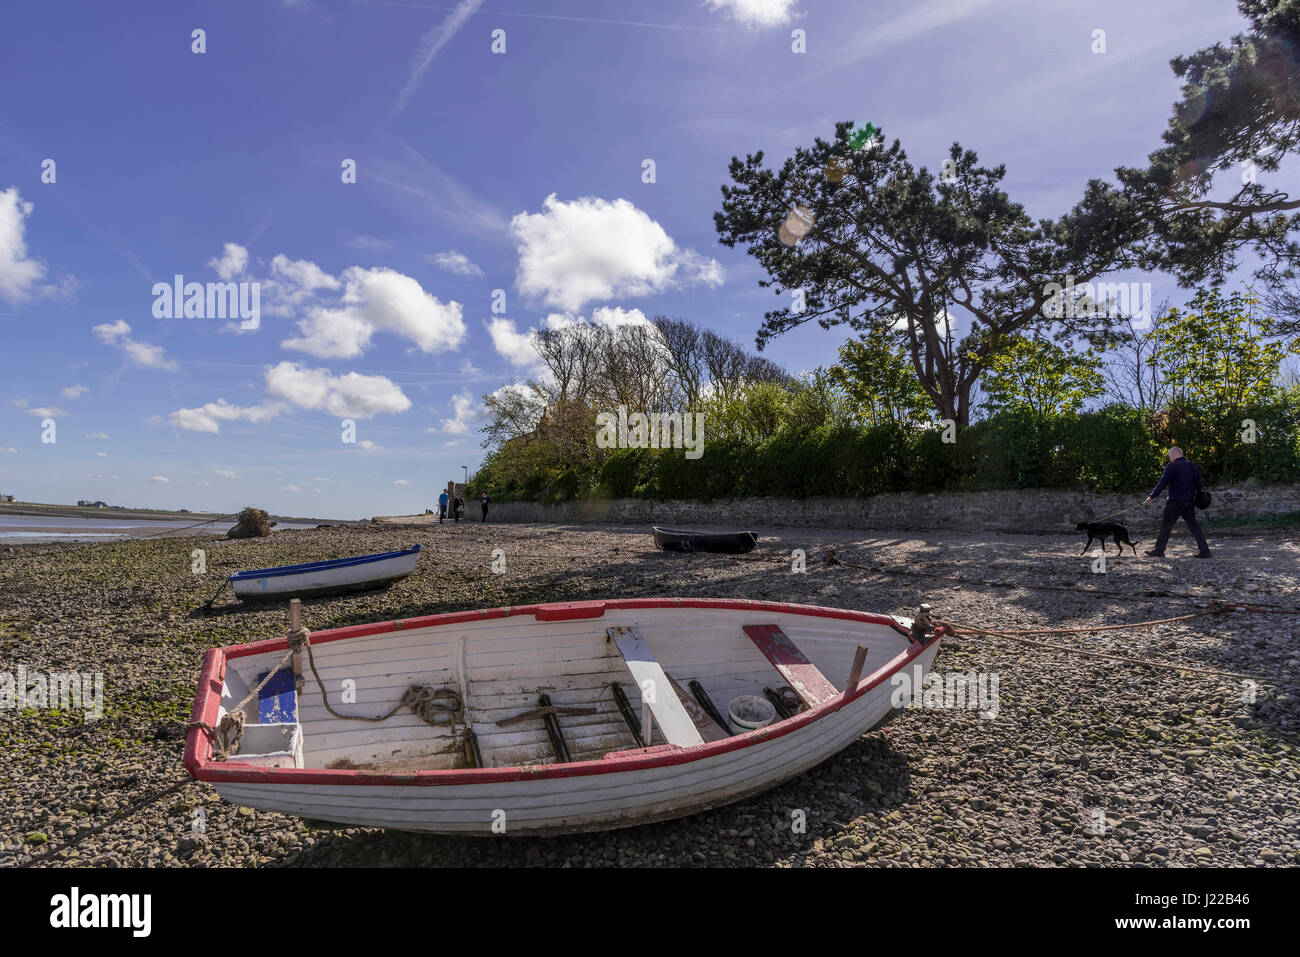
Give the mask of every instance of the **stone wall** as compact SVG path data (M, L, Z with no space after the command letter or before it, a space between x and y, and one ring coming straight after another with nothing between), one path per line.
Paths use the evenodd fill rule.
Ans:
M811 498L807 499L756 498L707 502L681 501L658 502L628 499L573 502L550 506L524 502L492 504L489 517L491 522L583 523L740 526L753 527L828 527L866 529L927 529L1052 531L1072 528L1076 522L1095 519L1142 502L1144 493L1104 494L1059 489L925 494L899 493L864 499ZM1241 486L1212 489L1214 501L1208 516L1232 517L1300 511L1300 486L1263 486L1252 481ZM1157 502L1144 510L1153 521L1159 514Z

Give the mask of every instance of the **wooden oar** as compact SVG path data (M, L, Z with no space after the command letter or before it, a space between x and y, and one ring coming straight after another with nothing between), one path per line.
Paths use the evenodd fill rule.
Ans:
M733 734L728 730L720 731L715 723L716 719L706 711L700 705L672 676L667 675L672 687L702 737L707 742L720 740Z
M646 743L642 736L640 721L631 706L630 702L622 688L617 682L611 682L611 687L616 703L638 746L644 748Z
M731 737L733 733L719 712L698 680L691 680L689 684L690 689L701 706L717 724L726 731L726 736Z

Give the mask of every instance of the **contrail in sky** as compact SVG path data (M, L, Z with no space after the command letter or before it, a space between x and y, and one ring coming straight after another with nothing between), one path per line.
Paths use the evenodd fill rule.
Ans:
M422 38L420 47L413 61L410 75L388 115L389 121L404 108L417 87L422 77L441 49L455 34L469 17L474 14L481 5L484 0L462 0L446 19Z

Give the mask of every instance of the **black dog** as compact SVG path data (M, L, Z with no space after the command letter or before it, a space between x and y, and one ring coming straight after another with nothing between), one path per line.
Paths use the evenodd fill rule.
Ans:
M1130 541L1127 529L1123 526L1115 523L1097 523L1079 522L1076 527L1078 531L1086 531L1088 535L1088 540L1082 553L1087 552L1094 538L1100 541L1104 552L1105 542L1108 537L1113 537L1119 550L1119 554L1122 554L1123 544L1128 544L1136 557L1136 542Z

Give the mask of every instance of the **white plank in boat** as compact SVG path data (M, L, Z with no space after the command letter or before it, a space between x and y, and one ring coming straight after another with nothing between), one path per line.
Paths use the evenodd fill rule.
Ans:
M669 743L684 747L703 743L703 738L673 689L663 669L638 631L636 627L612 627L607 629L607 635L619 649L638 688L643 689L643 698L647 698L655 720ZM644 691L648 686L654 692L647 696Z
M812 708L840 693L830 682L778 626L773 624L760 625L744 625L743 631L786 680L799 697Z

